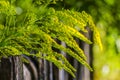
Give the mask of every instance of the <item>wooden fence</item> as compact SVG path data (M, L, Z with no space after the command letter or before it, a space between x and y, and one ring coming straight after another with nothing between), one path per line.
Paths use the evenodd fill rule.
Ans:
M52 63L42 59L37 60L39 59L36 58L26 57L29 61L31 63L23 63L21 59L21 56L12 57L6 58L2 58L0 64L0 80L93 80L92 77L93 76L92 72L91 72L86 68L74 59L71 57L67 55L62 51L60 51L69 61L77 70L76 74L75 72L76 78L74 78L69 74L63 70L60 70L53 64ZM92 67L92 58L93 60L92 56L91 45L89 45L78 40L76 40L80 46L84 51L88 59L87 63L88 62ZM85 34L88 38L91 38L91 35ZM66 46L64 42L61 42L61 45Z

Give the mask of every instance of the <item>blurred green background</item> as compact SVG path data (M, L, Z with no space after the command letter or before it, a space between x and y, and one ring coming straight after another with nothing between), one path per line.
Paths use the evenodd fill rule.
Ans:
M60 5L60 1L56 6L60 8L62 7L68 9L74 9L78 11L83 11L83 10L90 14L93 18L93 19L99 30L101 35L103 46L103 51L100 51L98 47L99 46L94 45L93 50L94 55L93 56L93 66L95 70L94 75L94 80L120 80L120 30L120 0L63 0L63 1Z

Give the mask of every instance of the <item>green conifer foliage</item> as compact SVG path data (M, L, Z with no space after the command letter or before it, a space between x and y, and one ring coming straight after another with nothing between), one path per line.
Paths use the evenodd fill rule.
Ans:
M102 46L99 33L93 22L91 16L84 12L80 13L72 10L64 10L58 11L53 8L50 8L45 5L40 5L43 4L37 1L39 0L34 0L38 2L36 2L32 4L31 0L26 0L22 2L18 0L18 3L22 3L21 4L15 5L15 1L17 4L17 1L14 0L11 2L7 1L0 1L0 16L3 16L0 20L0 58L3 57L15 56L24 54L30 56L35 56L39 58L48 60L49 61L54 63L59 69L63 69L70 73L73 77L75 77L74 73L76 70L68 61L63 55L53 50L53 48L63 51L67 54L74 58L79 62L87 67L92 71L92 69L86 61L86 57L83 51L77 43L75 39L76 38L80 39L80 40L89 44L92 44L92 41L91 41L84 36L81 32L86 32L87 34L86 26L90 28L93 32L93 36L95 43L97 43L102 49ZM20 6L23 10L23 13L22 13L18 15L17 13L16 6ZM65 42L68 47L65 47L57 43L56 40L62 41ZM30 5L26 4L32 9L26 9L29 7L25 7L25 5L24 4L28 1ZM35 51L37 53L30 53L31 51Z

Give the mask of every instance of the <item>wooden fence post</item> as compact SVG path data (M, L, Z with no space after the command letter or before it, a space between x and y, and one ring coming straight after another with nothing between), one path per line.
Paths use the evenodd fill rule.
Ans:
M20 56L15 56L17 57L2 58L0 64L0 80L24 80L23 77L23 66Z

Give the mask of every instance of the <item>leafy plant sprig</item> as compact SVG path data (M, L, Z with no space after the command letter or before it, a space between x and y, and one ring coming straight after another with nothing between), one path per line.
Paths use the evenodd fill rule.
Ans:
M25 9L23 13L19 15L18 14L17 16L15 5L10 4L8 1L0 1L0 16L2 16L3 14L2 20L4 20L5 21L0 21L0 58L3 57L15 56L24 54L28 56L35 56L39 58L48 60L49 61L54 63L59 69L63 69L70 73L73 77L75 77L74 73L76 70L61 53L59 53L53 50L53 48L55 48L64 52L72 57L82 64L89 68L92 72L92 69L86 61L87 58L86 57L83 50L79 46L74 38L75 37L82 41L83 41L89 44L92 44L92 41L91 41L84 36L80 31L85 32L87 33L86 26L90 27L90 28L93 32L93 38L94 40L100 47L102 50L102 46L99 33L97 29L92 20L91 16L84 12L84 11L81 13L75 11L67 10L56 11L54 8L50 8L42 6L36 7L35 4L31 4L32 9L28 10ZM68 47L65 47L57 43L56 39L62 42L65 42ZM20 20L19 16L22 18L22 22L19 22ZM37 53L30 53L31 51L35 51ZM22 5L21 5L22 8L26 7Z

